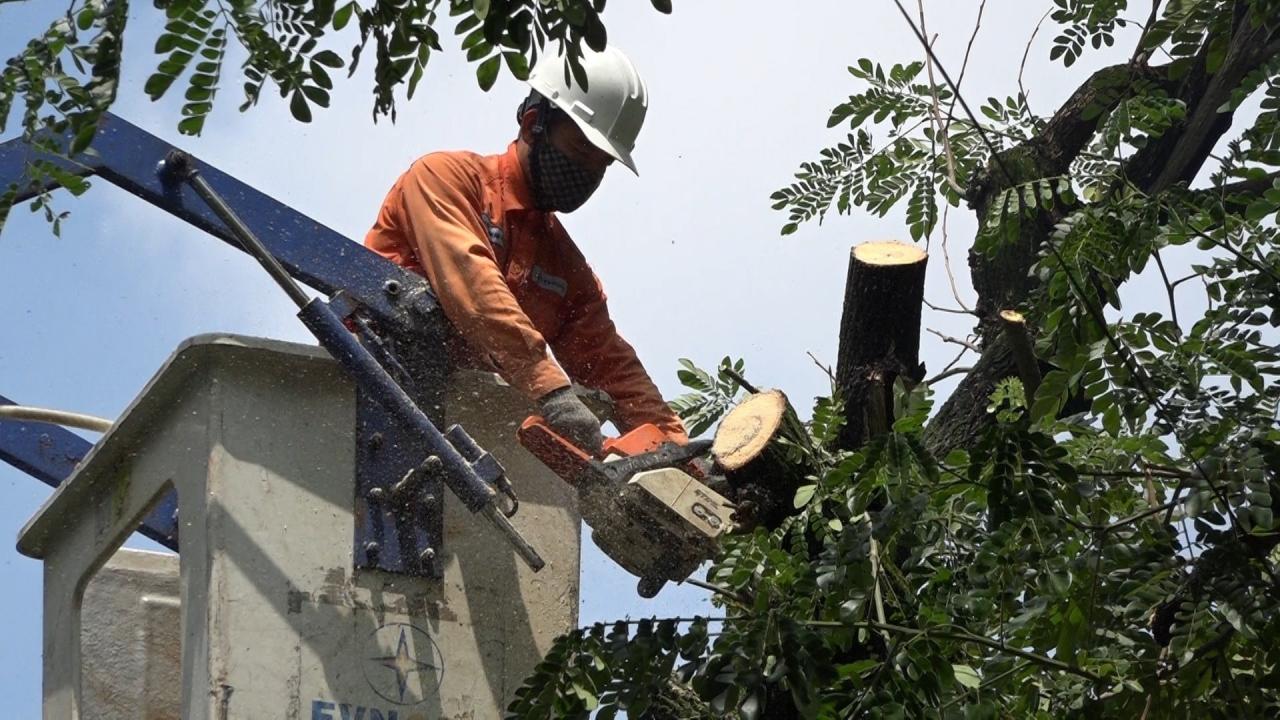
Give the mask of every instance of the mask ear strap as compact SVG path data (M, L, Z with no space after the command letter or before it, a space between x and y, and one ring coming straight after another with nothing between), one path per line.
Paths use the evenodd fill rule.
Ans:
M535 199L538 197L542 179L542 154L539 150L542 144L550 142L548 134L548 117L552 111L550 101L545 98L541 98L532 106L536 111L535 119L531 128L532 140L530 144L532 152L529 153L529 159L531 164L530 171Z
M550 101L545 98L541 98L534 106L537 112L532 130L535 137L540 139L545 137L548 129L548 121L552 108Z

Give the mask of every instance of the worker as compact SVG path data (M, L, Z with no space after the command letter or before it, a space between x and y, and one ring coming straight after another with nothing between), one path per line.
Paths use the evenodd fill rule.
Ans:
M665 402L629 344L620 335L610 317L603 288L556 214L575 211L596 191L608 167L616 161L636 173L632 152L648 106L645 84L626 55L611 46L599 53L584 47L581 62L588 83L574 82L564 57L548 51L527 77L532 90L516 111L520 132L504 154L484 156L468 152L434 152L417 159L390 189L364 245L396 263L425 276L462 342L452 350L462 363L494 370L537 405L549 426L581 448L598 453L602 443L600 422L571 389L571 380L607 392L615 403L613 421L622 431L650 422L676 441L688 440L682 423Z

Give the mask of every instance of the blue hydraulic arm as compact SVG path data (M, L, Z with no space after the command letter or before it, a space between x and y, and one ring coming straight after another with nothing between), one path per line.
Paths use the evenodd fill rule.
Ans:
M70 160L47 154L20 138L0 144L0 188L16 183L19 203L48 188L31 187L24 173L32 160L45 160L72 174L103 179L258 258L301 308L303 321L357 381L357 450L354 557L356 567L430 576L441 574L436 558L443 539L443 517L435 489L444 482L474 512L483 515L506 534L524 560L537 569L542 561L505 519L515 512L515 498L500 466L457 426L442 435L419 408L436 412L446 365L444 345L448 324L425 280L216 168L184 154L186 182L158 173L161 161L179 151L161 139L113 115L104 114L91 146L93 151ZM54 486L66 478L87 449L89 443L62 428L0 420L0 458ZM175 498L169 497L149 516L140 531L171 548L176 546ZM330 297L328 301L306 298L289 280L290 276ZM494 489L510 499L509 511L498 511L494 503ZM360 333L363 347L343 328L343 322Z
M271 229L261 237L266 249L297 279L329 296L341 290L374 319L382 324L426 325L426 319L439 308L425 280L369 251L344 236L229 175L196 159L193 164L207 181L256 227ZM166 184L156 175L157 164L174 148L165 141L113 115L105 113L91 146L96 154L77 156L73 162L40 152L20 137L0 145L0 189L12 183L24 189L26 164L36 158L55 163L72 174L97 176L239 248L239 243L208 206L199 199L188 185ZM17 203L30 198L39 190L20 193Z

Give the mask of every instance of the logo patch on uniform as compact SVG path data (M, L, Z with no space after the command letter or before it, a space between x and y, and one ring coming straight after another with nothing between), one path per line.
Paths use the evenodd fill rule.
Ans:
M494 224L488 213L482 213L482 219L485 225L489 241L493 246L504 246L504 236L503 229Z
M539 266L532 267L531 277L535 284L547 290L554 292L562 297L566 295L568 287L567 281L563 278L551 275L547 273Z

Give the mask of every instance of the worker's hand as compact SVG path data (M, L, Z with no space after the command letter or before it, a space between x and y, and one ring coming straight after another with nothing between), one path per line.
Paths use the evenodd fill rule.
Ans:
M603 439L599 420L576 395L569 386L548 393L539 400L540 409L545 420L550 427L580 448L594 455L599 455L602 449Z

